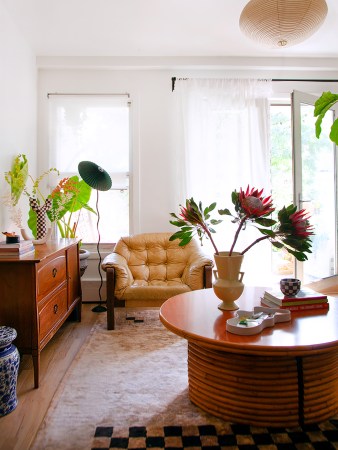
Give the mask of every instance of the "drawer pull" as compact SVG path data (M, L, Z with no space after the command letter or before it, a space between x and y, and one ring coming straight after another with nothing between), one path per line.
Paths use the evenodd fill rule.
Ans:
M53 278L55 278L57 274L57 269L55 268L53 268L52 272Z
M54 313L56 314L58 310L58 306L59 305L55 304L53 310L54 308Z

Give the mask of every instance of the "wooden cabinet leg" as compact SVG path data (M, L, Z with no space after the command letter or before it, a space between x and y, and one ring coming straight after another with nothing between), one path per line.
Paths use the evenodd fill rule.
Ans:
M35 350L32 354L33 363L34 375L34 387L36 390L39 386L39 381L40 363L40 353L38 350L36 354L35 355Z

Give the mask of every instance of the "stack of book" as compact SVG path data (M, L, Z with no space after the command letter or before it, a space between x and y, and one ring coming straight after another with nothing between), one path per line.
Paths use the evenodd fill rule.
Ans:
M18 243L12 243L8 244L4 241L0 241L0 258L13 258L21 256L34 251L34 246L31 240L23 240Z
M276 308L284 309L288 309L292 311L297 311L313 309L329 309L328 297L324 294L319 293L312 290L308 288L302 288L297 295L289 297L285 296L282 292L277 289L273 289L265 291L264 295L261 299L262 306L266 306Z

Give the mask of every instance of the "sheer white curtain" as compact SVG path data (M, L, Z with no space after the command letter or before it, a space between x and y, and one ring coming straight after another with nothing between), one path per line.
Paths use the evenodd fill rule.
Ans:
M270 195L269 106L268 99L272 91L270 80L243 79L177 79L174 94L177 98L178 118L180 130L180 137L177 149L177 195L178 203L184 204L186 198L194 197L195 201L201 201L205 207L216 200L218 209L227 207L232 211L231 192L236 189L250 187L264 188L265 195ZM248 283L250 274L252 283L262 282L269 272L271 251L270 244L260 243L246 254L245 263L251 267L247 271L246 278ZM229 218L224 216L224 222L216 227L216 243L220 250L229 250L236 228ZM261 234L252 227L248 227L241 235L235 250L240 251ZM206 243L205 249L211 253L211 247ZM260 278L260 272L264 272L264 276Z

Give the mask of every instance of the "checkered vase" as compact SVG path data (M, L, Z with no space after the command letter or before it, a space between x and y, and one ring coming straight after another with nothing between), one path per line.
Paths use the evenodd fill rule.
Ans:
M46 211L50 210L52 205L52 200L47 198L44 204L45 205L40 206L38 203L37 199L33 198L30 198L29 201L30 206L32 209L36 214L37 218L37 222L36 226L37 230L37 239L42 239L47 233L47 228Z

